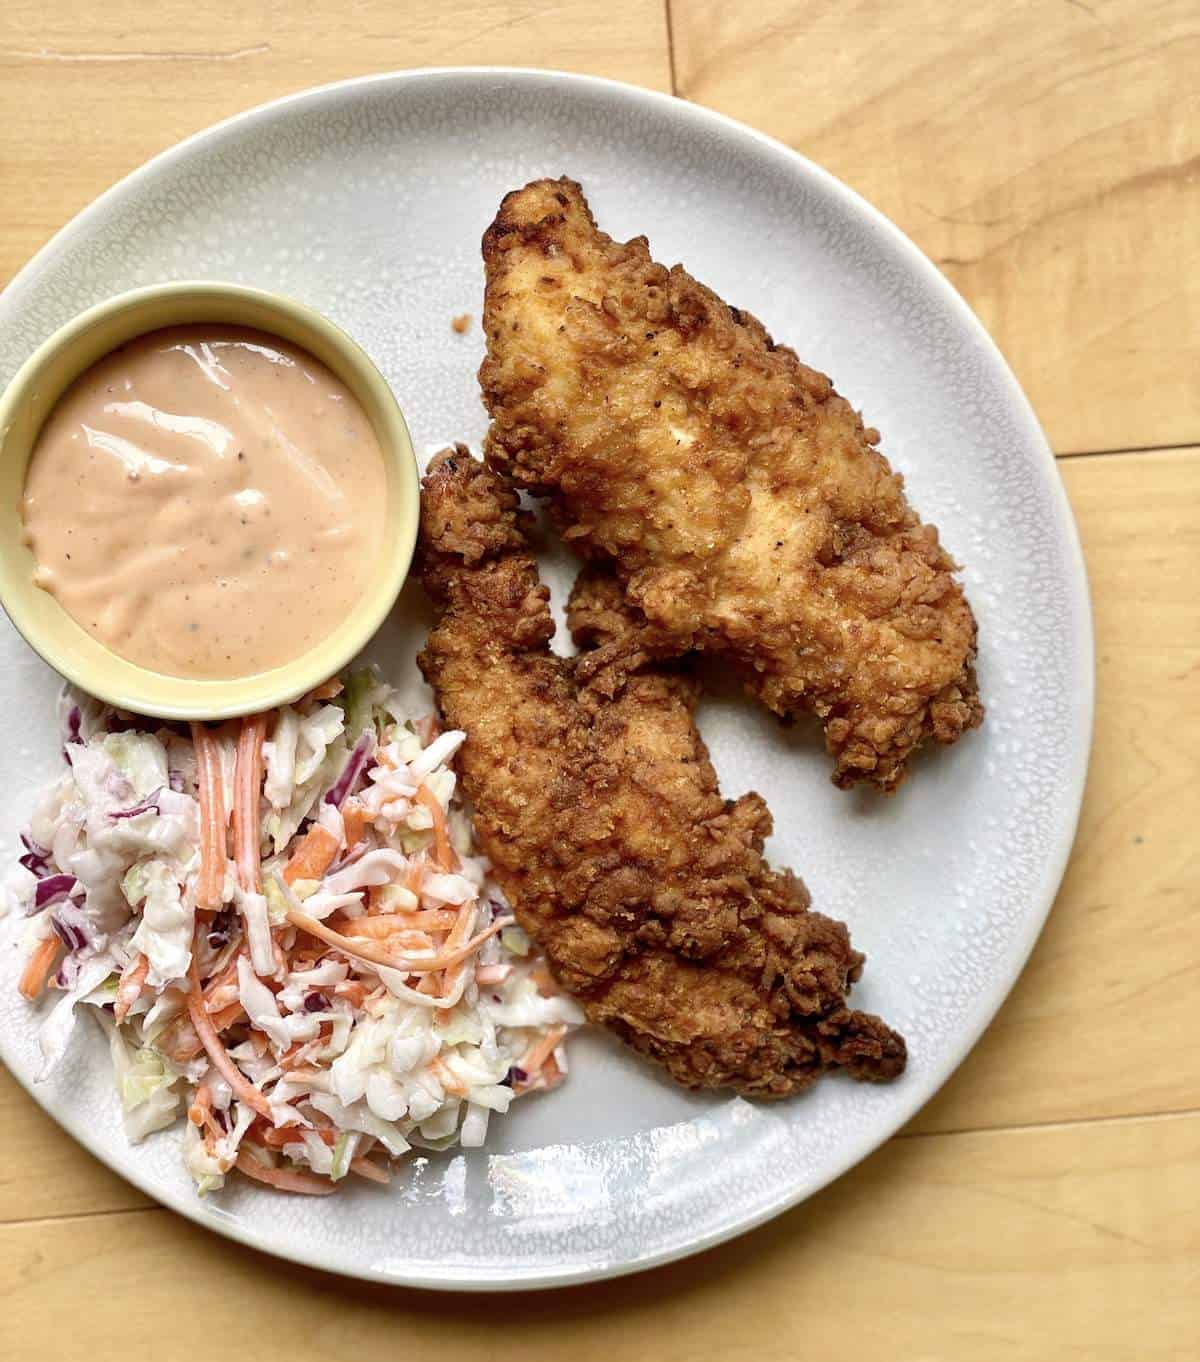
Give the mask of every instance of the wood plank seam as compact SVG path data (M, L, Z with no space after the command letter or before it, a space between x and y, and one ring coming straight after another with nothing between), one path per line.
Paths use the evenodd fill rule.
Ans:
M1075 450L1055 452L1056 459L1074 459L1133 454L1148 454L1200 449L1196 441L1190 440L1176 443L1084 450Z
M1093 1126L1126 1125L1136 1123L1180 1119L1200 1115L1200 1105L1145 1112L1116 1113L1107 1115L1020 1122L942 1128L931 1130L901 1130L892 1139L920 1139L982 1135L1018 1134L1026 1132L1049 1132Z
M679 97L680 94L676 68L672 12L672 0L663 0L664 7L668 56L669 75L672 95Z
M166 1214L171 1209L159 1203L151 1206L112 1208L89 1211L79 1211L29 1217L21 1217L0 1221L0 1231L9 1228L26 1228L55 1225L66 1222L89 1221L101 1218L109 1218L149 1213Z

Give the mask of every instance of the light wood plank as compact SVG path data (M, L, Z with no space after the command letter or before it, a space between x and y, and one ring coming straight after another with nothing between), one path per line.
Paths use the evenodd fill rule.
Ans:
M3 1144L7 1156L0 1161L0 1224L16 1220L148 1207L153 1203L85 1151L34 1102L0 1064L0 1130L5 1131Z
M1197 790L1200 786L1200 727L1196 722L1200 648L1197 570L1200 566L1200 450L1059 460L1081 530L1089 571L1097 638L1097 711L1089 781L1074 854L1048 926L1010 1000L958 1075L918 1119L918 1129L939 1129L1173 1110L1197 1106L1200 1090L1200 1049L1189 1041L1195 1026L1195 943L1200 925L1200 846L1196 834Z
M99 6L79 0L7 0L0 8L0 176L9 192L0 222L0 285L7 280L54 231L116 180L154 154L216 121L286 93L348 77L427 65L496 64L568 68L662 89L671 88L664 6L642 0L610 0L600 8L585 0L521 4L513 0L468 0L452 5L424 0L355 0L354 4L297 7L288 0L246 5L229 0L159 0L149 5L120 0Z
M0 1270L6 1320L23 1326L0 1331L0 1359L52 1356L59 1362L123 1362L153 1346L159 1355L190 1354L198 1329L250 1356L290 1356L300 1362L393 1359L400 1353L484 1362L501 1357L606 1362L615 1357L671 1362L780 1362L797 1358L850 1355L864 1362L941 1358L948 1362L1044 1362L1048 1357L1095 1362L1165 1362L1186 1357L1197 1335L1196 1266L1200 1245L1200 1116L1026 1131L896 1141L839 1184L764 1229L700 1257L640 1277L532 1298L443 1297L355 1284L280 1265L159 1211L0 1227Z
M965 295L1013 364L1059 452L1141 447L1200 441L1200 284L1184 267L1200 237L1200 13L1194 0L1031 0L1000 4L987 0L932 4L923 0L766 0L747 6L718 0L671 0L678 93L777 135L859 190L911 235Z

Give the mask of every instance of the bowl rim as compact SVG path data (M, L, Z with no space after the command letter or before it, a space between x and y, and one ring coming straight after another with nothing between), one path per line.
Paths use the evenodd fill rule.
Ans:
M360 344L330 318L288 294L242 283L186 278L137 287L98 301L63 323L28 356L0 394L0 461L20 457L22 483L42 427L62 395L98 358L66 363L66 379L51 386L52 395L28 432L17 435L18 453L7 444L23 407L38 399L38 385L48 368L73 349L82 349L97 329L128 319L129 330L100 355L127 341L173 325L231 325L263 330L311 352L349 386L370 420L382 451L390 505L388 531L379 553L379 572L335 631L293 659L274 668L235 678L197 678L159 672L127 659L92 636L59 604L33 584L33 552L8 534L0 545L0 604L25 643L66 680L118 708L169 720L220 720L272 708L293 701L345 667L366 646L390 612L408 576L418 531L419 471L411 437L400 403L381 371ZM14 523L7 507L0 510L12 529L20 524L19 510ZM177 319L160 315L174 304L183 311Z

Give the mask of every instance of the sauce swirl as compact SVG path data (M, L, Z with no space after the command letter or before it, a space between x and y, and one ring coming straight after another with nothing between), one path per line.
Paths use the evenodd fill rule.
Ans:
M35 582L55 597L88 633L130 661L165 674L211 679L239 678L285 664L320 642L353 610L375 571L386 522L386 470L375 432L358 401L330 370L306 352L272 335L235 327L185 326L148 333L107 355L72 384L50 414L32 454L21 506L25 537L37 563Z

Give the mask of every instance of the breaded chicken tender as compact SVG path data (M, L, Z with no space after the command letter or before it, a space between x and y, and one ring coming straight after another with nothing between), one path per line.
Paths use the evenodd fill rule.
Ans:
M511 487L460 447L438 457L425 480L417 567L441 615L419 660L448 724L468 734L459 758L462 784L474 807L476 834L521 924L539 945L558 981L581 1001L589 1020L606 1026L689 1088L732 1088L748 1096L780 1097L799 1091L830 1067L842 1067L859 1079L890 1080L905 1068L905 1041L878 1018L846 1008L846 994L864 964L842 925L810 910L808 893L794 875L772 871L760 854L771 820L759 795L725 802L692 715L697 689L686 677L654 665L638 646L619 593L597 585L580 599L575 626L597 646L569 661L550 652L553 623Z
M983 719L974 672L976 623L934 526L923 524L904 497L902 480L876 448L879 439L822 374L806 366L750 315L728 305L683 270L654 263L644 237L620 244L598 231L579 185L564 179L538 181L508 195L484 238L486 358L479 375L491 422L485 457L519 485L550 500L552 514L577 552L614 563L629 602L651 627L660 655L701 649L731 659L751 692L782 717L810 711L821 718L839 787L865 781L889 792L903 779L912 753L929 739L950 744Z

